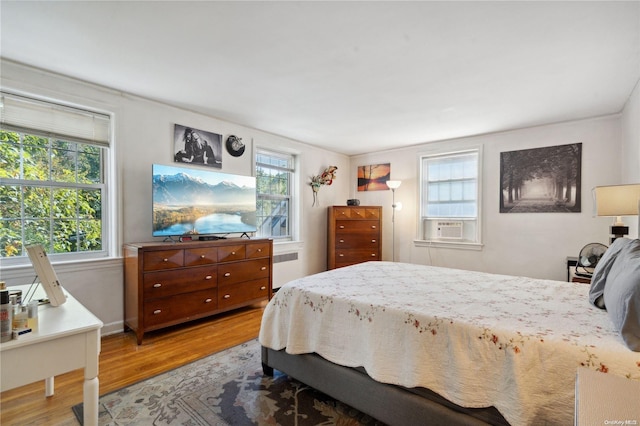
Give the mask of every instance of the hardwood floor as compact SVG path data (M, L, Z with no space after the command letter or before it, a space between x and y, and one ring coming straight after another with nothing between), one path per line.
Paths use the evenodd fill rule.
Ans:
M99 372L100 396L147 378L172 369L257 337L265 304L241 309L209 318L146 334L142 345L138 346L134 334L129 332L107 336L102 338ZM79 370L55 377L55 395L46 399L44 395L44 381L0 393L0 424L4 426L51 425L79 425L70 407L82 402L83 370Z

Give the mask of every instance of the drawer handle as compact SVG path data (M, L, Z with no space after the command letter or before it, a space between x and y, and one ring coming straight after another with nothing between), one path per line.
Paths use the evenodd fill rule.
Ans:
M209 280L213 278L212 277L211 275L207 275L205 278L205 280Z
M155 288L159 288L163 285L160 283L156 283L152 286Z
M340 253L342 254L339 254L339 257L344 257L344 254Z
M200 259L205 259L205 255L204 254L200 256L202 258Z
M230 253L232 254L230 255L234 255L237 253L234 251Z
M376 254L374 253L371 254L372 257L376 257Z
M344 240L342 239L339 240L340 243L344 243Z
M358 211L356 211L354 212L358 215L360 215L362 214Z
M343 212L340 213L343 215L347 214L343 211Z
M228 272L223 275L226 277L228 277L232 275L230 274L232 273Z
M165 258L164 257L163 262L168 262L168 260L169 259Z
M207 298L206 300L205 298L205 303L209 303L213 300L211 298Z
M374 243L377 241L374 239L373 238L371 242Z
M225 299L229 299L231 296L228 294L226 294L222 297Z
M267 269L267 267L266 266L262 266L261 269L263 271Z
M372 229L376 229L377 227L374 225L371 226Z
M344 225L340 225L339 227L340 229L344 229Z
M153 314L156 315L161 313L162 311L159 309L155 310L154 310Z
M262 286L261 288L260 286L260 290L266 290L266 286Z
M262 249L260 248L256 251L261 252L262 252Z

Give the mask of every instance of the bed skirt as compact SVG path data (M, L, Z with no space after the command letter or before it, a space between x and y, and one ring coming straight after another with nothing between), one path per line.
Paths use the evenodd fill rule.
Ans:
M283 350L276 351L262 346L262 363L264 374L273 375L274 368L308 385L389 425L398 425L398 426L427 424L432 425L509 425L495 407L467 409L454 404L430 390L422 388L409 389L404 387L377 382L367 375L363 369L344 367L330 362L316 354L289 355Z

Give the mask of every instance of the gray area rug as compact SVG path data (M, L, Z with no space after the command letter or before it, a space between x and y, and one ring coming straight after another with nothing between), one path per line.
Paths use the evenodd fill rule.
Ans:
M99 426L122 425L288 425L383 425L366 415L276 371L274 377L263 376L260 355L260 346L256 339L103 396L99 400ZM71 408L82 425L82 403Z

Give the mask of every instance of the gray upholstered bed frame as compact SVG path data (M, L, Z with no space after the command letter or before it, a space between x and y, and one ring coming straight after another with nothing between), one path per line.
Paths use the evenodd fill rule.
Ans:
M509 425L495 408L479 409L467 409L454 404L426 389L409 389L398 386L376 382L361 369L348 368L334 364L315 354L291 355L282 350L276 351L262 346L262 360L263 370L266 375L273 375L274 368L304 383L389 425L405 425L409 426L422 425Z

